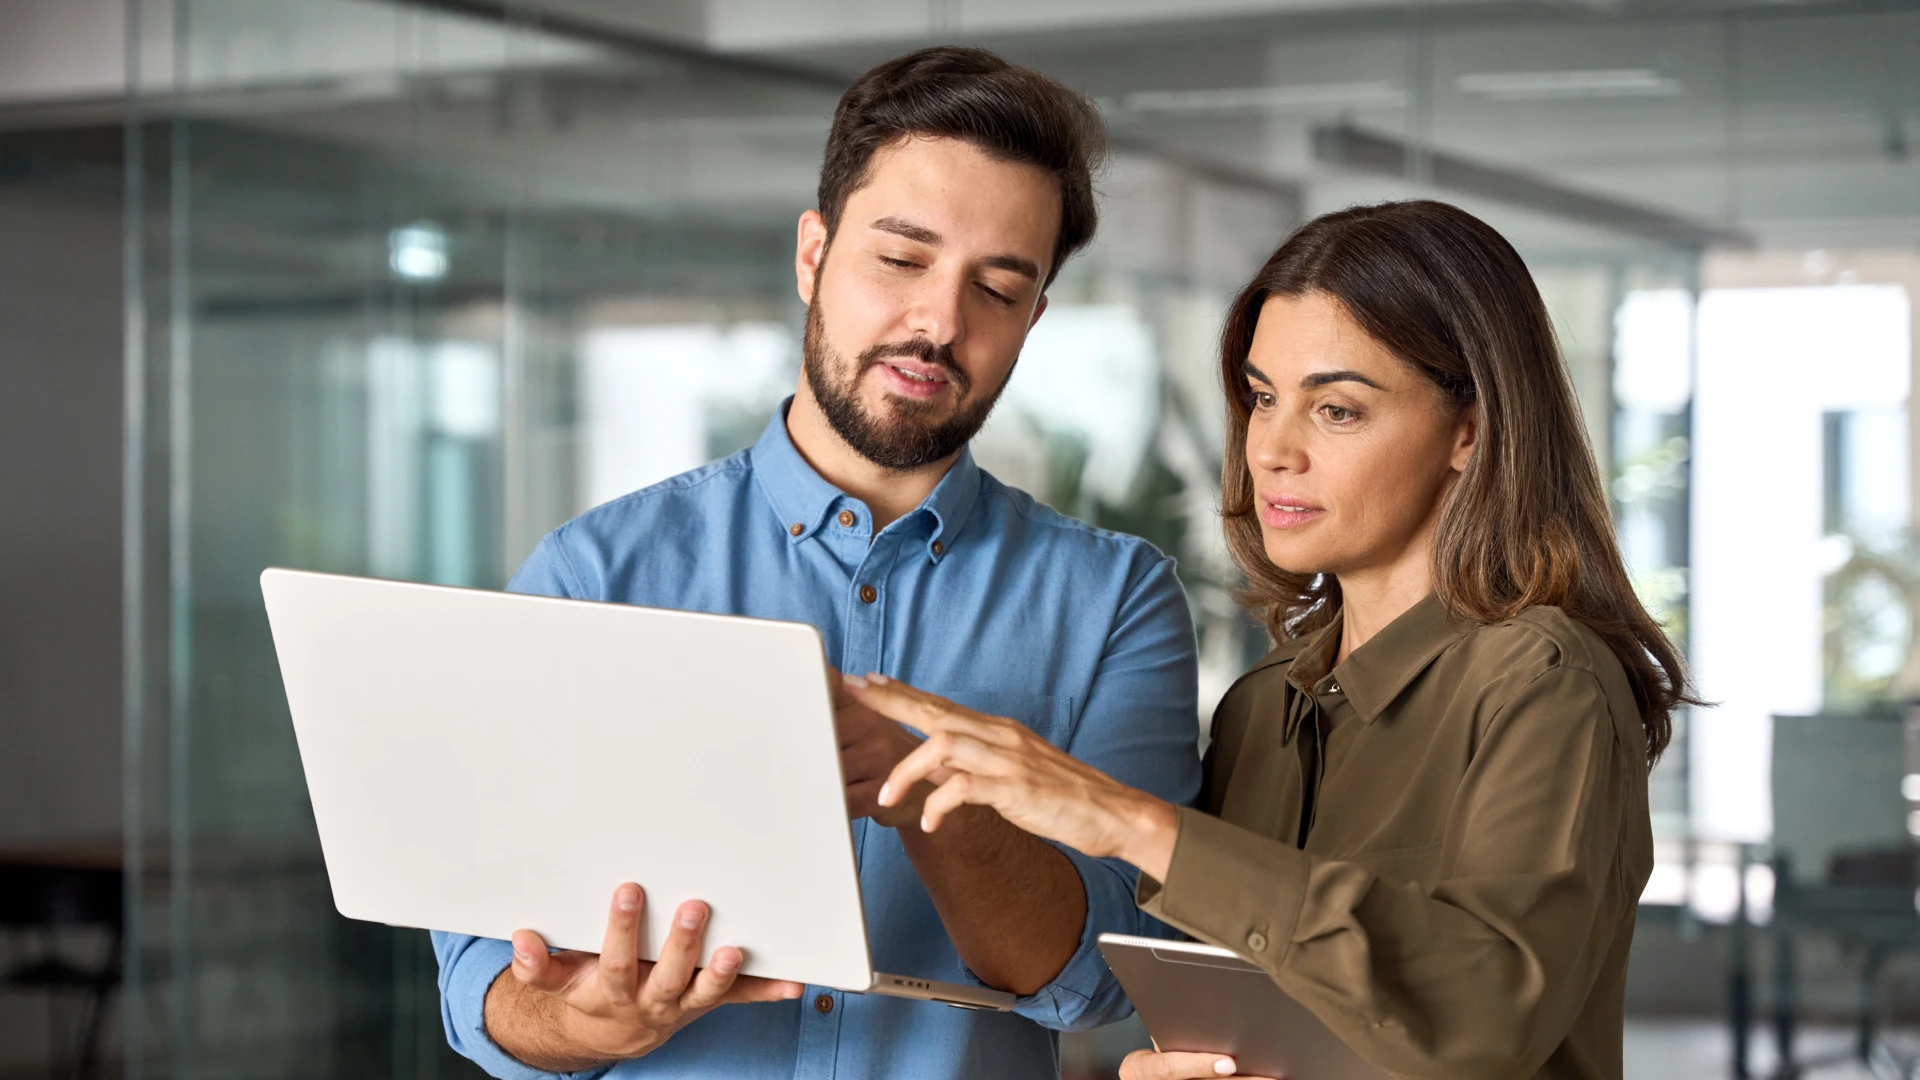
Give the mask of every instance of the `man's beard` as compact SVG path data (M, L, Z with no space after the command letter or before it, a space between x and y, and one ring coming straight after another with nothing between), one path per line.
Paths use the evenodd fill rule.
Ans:
M965 401L973 380L954 363L951 349L919 338L870 346L850 365L825 342L822 307L816 294L807 316L803 345L803 370L812 394L835 433L865 459L885 469L906 472L939 462L957 453L984 425L1006 382L971 405L963 406L944 420L934 419L939 401L918 401L888 396L889 417L872 416L859 399L859 389L866 372L889 357L906 357L941 368L959 400Z

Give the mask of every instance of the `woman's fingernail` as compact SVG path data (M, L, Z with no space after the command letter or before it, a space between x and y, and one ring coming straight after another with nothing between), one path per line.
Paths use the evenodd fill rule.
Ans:
M890 806L892 803L890 797L891 791L890 784L884 782L877 797L879 803L884 806Z
M920 827L923 833L929 833L934 830L931 825L929 816L923 815L920 821Z
M1214 1070L1218 1075L1228 1075L1234 1072L1236 1067L1235 1062L1229 1058L1224 1058L1219 1060L1215 1063Z
M892 681L886 676L879 673L868 673L866 679L871 682L882 685L886 685Z

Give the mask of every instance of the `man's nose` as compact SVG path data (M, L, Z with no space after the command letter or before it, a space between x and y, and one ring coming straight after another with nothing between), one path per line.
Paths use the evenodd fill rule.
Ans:
M905 329L913 336L922 338L937 346L951 346L962 338L965 329L962 308L964 282L958 274L929 274L914 292L905 318Z

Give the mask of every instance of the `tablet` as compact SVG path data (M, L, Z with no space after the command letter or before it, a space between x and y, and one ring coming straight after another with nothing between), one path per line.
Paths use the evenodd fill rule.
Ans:
M1103 933L1098 945L1160 1050L1221 1053L1232 1056L1240 1074L1294 1080L1394 1080L1391 1074L1365 1062L1304 1006L1280 990L1265 972L1225 949L1199 944Z

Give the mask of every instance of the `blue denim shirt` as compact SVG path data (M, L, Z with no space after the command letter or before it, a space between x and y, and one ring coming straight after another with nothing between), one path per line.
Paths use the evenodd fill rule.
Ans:
M820 629L831 661L843 671L883 673L989 713L1015 718L1076 756L1129 784L1185 804L1197 794L1195 641L1190 616L1173 563L1145 542L1068 519L981 471L965 452L919 508L873 534L868 507L823 480L788 439L784 403L755 447L593 509L546 536L509 585L515 591L806 622ZM1123 1018L1132 1010L1095 946L1100 932L1166 933L1134 905L1132 868L1063 848L1084 882L1088 913L1079 947L1055 980L1005 1014L960 1010L940 1004L812 987L796 1002L723 1006L694 1021L649 1056L613 1066L612 1076L871 1080L1058 1077L1058 1031L1090 1028ZM895 831L862 819L851 823L873 962L878 971L978 984L964 967ZM511 960L506 942L434 933L445 1028L452 1046L500 1078L548 1076L507 1056L486 1034L481 1013L487 988Z

